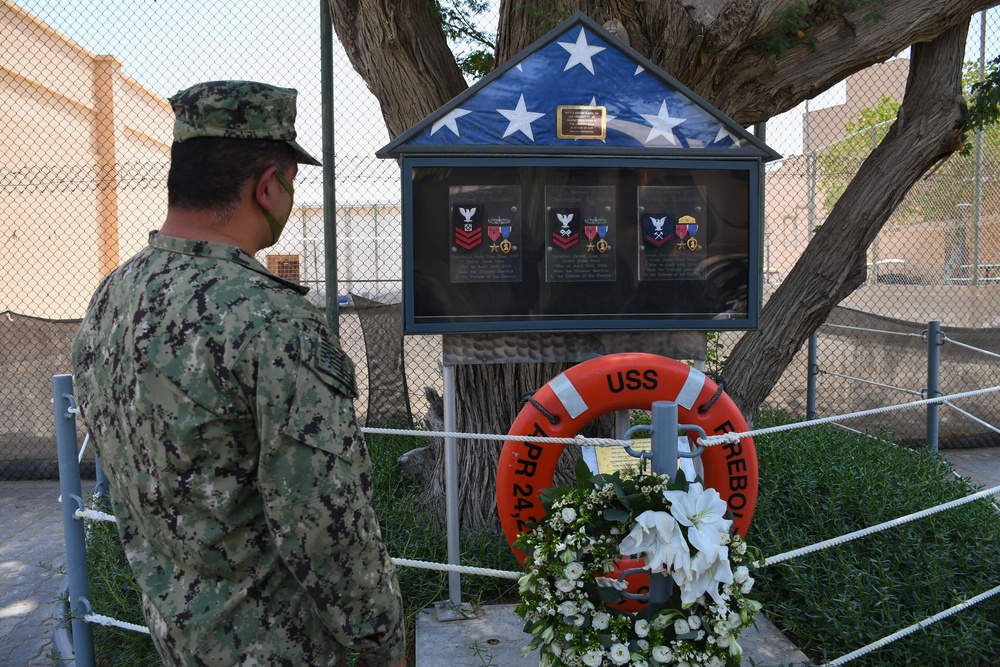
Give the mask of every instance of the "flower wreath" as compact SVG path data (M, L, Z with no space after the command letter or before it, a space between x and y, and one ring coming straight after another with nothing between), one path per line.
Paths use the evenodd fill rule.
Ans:
M762 606L747 597L754 583L750 570L761 555L732 530L725 503L713 488L704 488L700 481L688 482L680 469L674 478L633 469L595 476L582 459L576 462L577 485L549 489L539 494L547 514L516 540L514 546L527 554L526 573L519 581L520 603L516 609L533 639L524 649L525 653L540 647L542 667L656 666L717 667L739 664L742 649L737 642L738 635ZM671 577L675 585L666 604L649 604L635 615L610 607L622 601L627 582L607 577L624 555L644 556L644 569Z

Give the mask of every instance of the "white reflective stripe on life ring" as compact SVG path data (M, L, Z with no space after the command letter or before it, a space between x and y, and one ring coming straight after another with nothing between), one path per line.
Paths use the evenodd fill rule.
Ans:
M551 388L569 415L573 419L586 412L589 408L584 400L570 380L565 374L561 374L548 383Z
M687 377L676 398L675 402L686 410L690 410L693 406L705 384L706 376L700 371L692 367L689 370Z

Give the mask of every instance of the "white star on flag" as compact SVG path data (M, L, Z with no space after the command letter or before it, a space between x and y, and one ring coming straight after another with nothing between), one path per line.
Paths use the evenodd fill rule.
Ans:
M664 136L672 145L678 145L678 142L672 131L672 129L686 120L685 118L673 118L669 116L665 100L664 99L657 115L647 114L640 114L652 127L645 141L647 143L659 136Z
M459 118L470 113L472 111L456 108L434 123L429 135L433 135L444 126L450 129L456 136L460 136L456 121Z
M733 134L727 129L725 125L720 125L719 131L713 142L714 143L718 143L727 136L731 138L735 147L740 145L740 140Z
M515 109L496 109L496 111L505 117L509 122L508 126L501 138L504 138L518 131L520 131L527 136L529 140L534 141L533 135L531 127L531 123L546 115L544 113L532 112L527 111L523 95L522 93Z
M606 123L609 123L617 118L616 116L613 116L605 112L605 117ZM596 102L596 97L592 96L591 103L590 101L590 106L598 106Z
M585 31L582 27L575 43L563 42L557 42L570 54L570 58L564 68L564 72L581 63L591 74L595 74L592 57L606 48L604 47L591 46L587 43Z

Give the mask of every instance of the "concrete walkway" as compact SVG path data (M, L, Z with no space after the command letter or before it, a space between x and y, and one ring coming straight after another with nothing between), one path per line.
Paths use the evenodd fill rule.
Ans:
M0 639L0 667L51 667L54 663L50 655L53 650L54 609L65 575L58 572L64 569L66 560L58 482L0 482Z
M65 576L56 572L66 567L58 481L0 482L0 667L52 667L53 611ZM491 612L498 625L488 628L481 623L467 625L468 630L460 630L462 622L446 624L445 634L418 635L418 642L425 644L424 654L434 655L437 662L422 662L420 667L475 665L489 664L498 667L513 667L531 662L520 662L521 629L510 611L499 608ZM1000 485L1000 448L949 450L944 452L959 473L988 489ZM785 650L796 651L769 623L757 638L746 633L741 641L758 665L790 664L796 658L785 658ZM434 623L433 613L421 614L420 624ZM498 653L501 648L510 649L511 659L504 658L509 653ZM92 490L93 482L84 482L84 491Z

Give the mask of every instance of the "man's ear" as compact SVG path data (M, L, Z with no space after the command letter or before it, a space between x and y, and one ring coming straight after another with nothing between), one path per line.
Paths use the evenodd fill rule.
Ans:
M270 212L273 206L272 202L276 194L276 179L273 177L278 170L278 166L271 166L263 173L257 181L254 187L253 196L258 205Z

